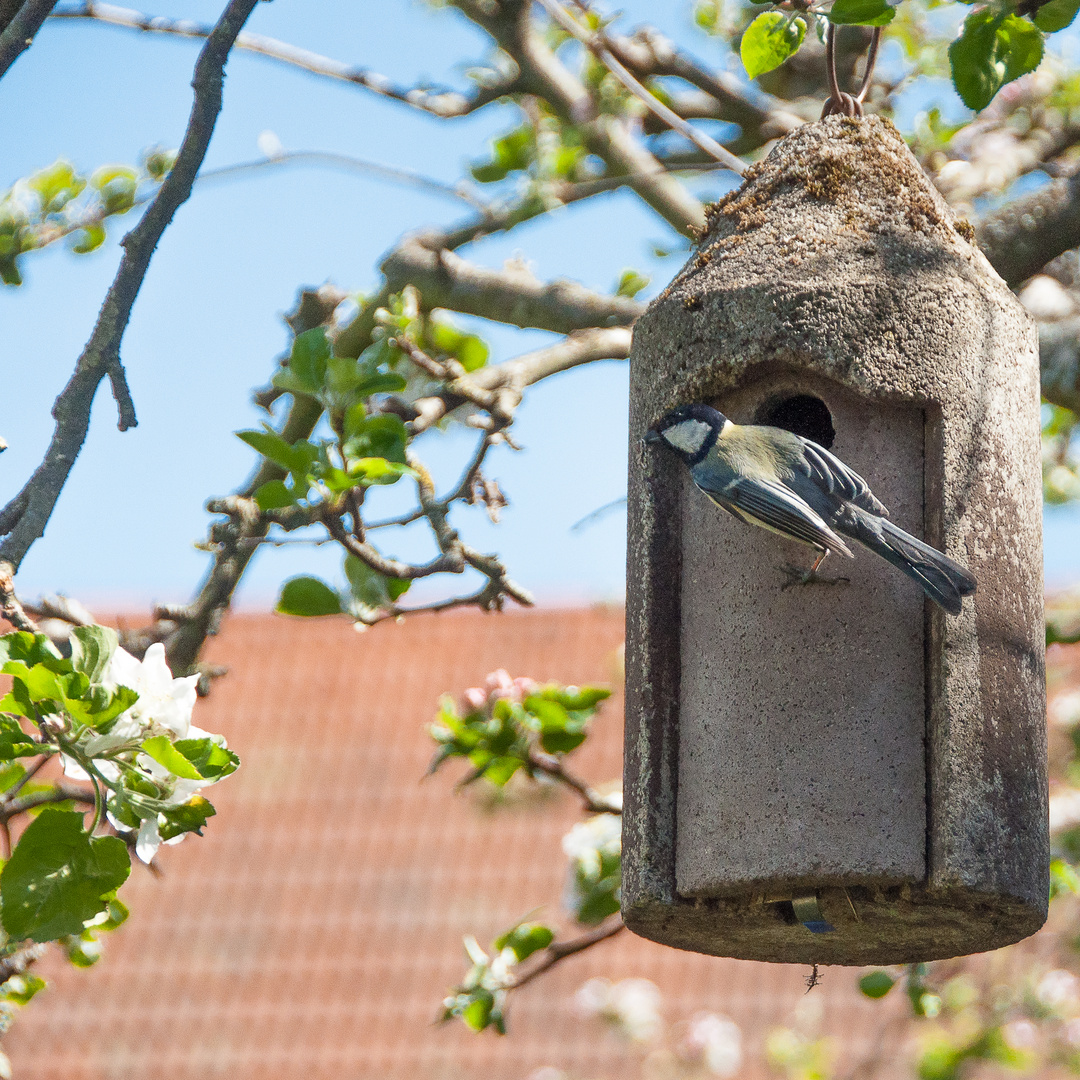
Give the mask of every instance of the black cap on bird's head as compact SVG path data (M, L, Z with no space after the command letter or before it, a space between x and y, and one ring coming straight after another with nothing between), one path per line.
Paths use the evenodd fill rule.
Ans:
M725 416L717 410L703 403L694 403L680 406L666 414L650 428L645 437L645 443L661 442L691 465L703 459L715 443L720 433L729 422Z

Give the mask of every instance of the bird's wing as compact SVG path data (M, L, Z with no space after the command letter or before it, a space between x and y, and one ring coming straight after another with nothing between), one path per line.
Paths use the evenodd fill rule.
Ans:
M872 493L867 482L826 449L808 439L799 437L803 452L800 468L816 485L829 494L850 502L874 514L888 517L888 510Z
M844 542L802 498L781 484L759 479L739 478L716 492L702 485L702 490L712 499L748 523L759 525L817 548L838 551L850 556L851 552Z

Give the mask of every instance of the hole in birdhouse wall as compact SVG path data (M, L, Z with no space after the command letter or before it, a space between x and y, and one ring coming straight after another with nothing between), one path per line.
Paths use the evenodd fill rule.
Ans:
M827 449L831 448L837 436L830 411L820 398L807 394L795 394L770 399L762 403L754 418L756 423L779 427L811 440Z

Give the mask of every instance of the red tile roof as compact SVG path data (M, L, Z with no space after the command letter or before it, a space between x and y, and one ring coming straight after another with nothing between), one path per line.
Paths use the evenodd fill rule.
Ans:
M454 795L450 770L422 781L433 747L425 732L441 692L461 692L495 668L568 683L613 682L623 630L621 609L492 614L468 613L418 618L357 635L345 621L234 615L208 656L231 671L196 708L195 724L226 735L244 767L212 792L218 812L203 836L161 851L162 878L137 868L121 894L133 912L126 926L105 938L105 956L92 970L75 970L55 956L40 965L51 986L22 1012L4 1043L19 1080L175 1080L370 1077L523 1079L540 1066L555 1066L575 1077L637 1076L638 1053L573 1008L573 994L590 976L646 977L661 987L668 1022L684 1021L701 1009L728 1014L742 1026L752 1063L740 1076L762 1075L761 1044L768 1029L787 1022L803 997L805 969L722 960L678 952L627 934L567 961L511 998L508 1038L433 1023L445 992L465 971L461 935L474 932L482 944L539 905L556 918L565 868L559 840L581 813L566 794L493 811L475 794ZM814 998L824 1010L824 1027L845 1036L845 1055L860 1056L901 1000L870 1003L857 994L853 972L830 968ZM574 765L594 782L618 776L621 770L621 700L608 702Z

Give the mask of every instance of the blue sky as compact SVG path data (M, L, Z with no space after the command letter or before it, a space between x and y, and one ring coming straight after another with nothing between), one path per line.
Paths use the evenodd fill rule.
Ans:
M329 282L360 292L376 284L378 258L406 228L456 221L462 211L446 198L339 171L293 166L199 186L164 237L138 299L122 351L139 416L139 428L121 435L107 390L99 391L89 438L43 540L34 547L20 574L20 592L63 591L92 603L126 606L187 599L202 573L207 557L192 546L206 533L204 500L237 488L253 465L253 454L231 432L260 422L249 391L265 382L288 338L280 316L290 307L298 287ZM490 526L479 509L458 510L457 524L472 545L502 553L513 575L549 603L620 598L624 583L625 515L616 511L585 531L570 532L573 522L625 492L627 382L625 364L609 362L568 373L532 389L514 429L523 453L498 449L490 464L512 501L500 526ZM199 43L76 21L52 21L0 85L0 188L62 156L86 171L108 162L132 162L150 145L178 146L190 105L190 78ZM375 96L246 54L234 53L227 70L225 105L206 163L207 169L253 159L259 133L270 128L288 149L338 152L412 169L452 183L513 116L497 108L460 121L437 121ZM8 498L37 464L51 434L50 404L69 376L115 270L122 223L99 252L77 258L59 246L24 260L25 286L0 290L0 360L8 393L0 434L10 446L0 457L0 497ZM484 37L453 12L403 0L357 0L349 5L313 0L278 0L258 6L248 28L387 74L403 85L427 80L464 86L463 68L484 55ZM605 290L631 265L653 276L652 294L677 271L679 259L657 260L652 243L670 243L671 231L633 198L613 193L471 248L469 257L491 265L524 254L540 277L568 276ZM244 606L267 606L283 578L305 570L335 579L340 561L329 548L289 548L261 552L238 596ZM1047 516L1048 577L1055 585L1080 578L1080 514L1066 509ZM714 63L720 52L691 28L689 4L649 5L639 0L621 5L631 21L649 19ZM451 483L472 442L458 433L419 450L443 482ZM496 362L550 340L545 333L484 327ZM218 4L177 0L150 12L213 21ZM728 182L720 177L699 181L702 196L716 196ZM402 555L425 550L406 540ZM388 508L400 493L382 493Z

